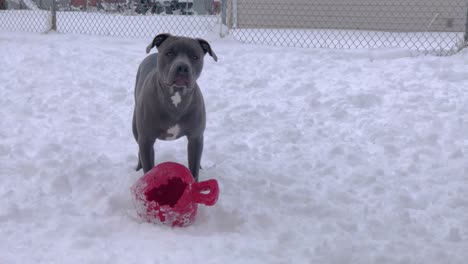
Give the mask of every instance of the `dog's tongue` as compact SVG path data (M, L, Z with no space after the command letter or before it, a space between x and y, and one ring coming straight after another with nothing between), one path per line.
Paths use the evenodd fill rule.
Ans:
M174 84L177 86L188 86L188 78L183 76L176 76L174 80Z

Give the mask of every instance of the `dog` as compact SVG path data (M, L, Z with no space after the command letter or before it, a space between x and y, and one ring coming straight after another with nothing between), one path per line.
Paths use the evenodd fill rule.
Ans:
M208 42L202 39L175 36L165 33L156 36L146 49L146 53L150 52L152 48L156 47L158 52L147 56L139 66L136 78L135 91L135 104L132 125L133 134L138 145L139 150L137 170L143 169L145 174L154 167L154 144L156 140L174 140L186 135L188 141L187 147L189 168L194 178L198 181L200 165L203 150L204 138L204 132L206 124L206 115L204 101L200 88L196 82L203 69L204 56L208 54L217 62L217 57Z

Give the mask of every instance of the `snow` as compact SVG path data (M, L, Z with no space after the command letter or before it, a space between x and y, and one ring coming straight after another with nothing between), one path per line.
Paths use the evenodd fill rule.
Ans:
M29 10L39 10L38 6L31 0L21 0L26 6Z
M207 124L200 180L217 179L220 185L220 198L214 207L200 206L196 222L188 228L172 228L142 222L132 203L130 188L143 173L134 171L137 161L137 147L131 131L134 81L139 62L146 56L145 48L152 39L128 39L75 35L16 33L0 32L0 115L0 263L18 264L43 263L310 263L464 263L468 257L468 66L468 50L449 57L425 56L403 49L345 50L284 48L239 43L230 38L218 39L212 35L206 36L219 58L217 64L207 55L204 71L198 82L203 92L207 110ZM156 141L156 162L173 161L186 165L186 138L170 142Z

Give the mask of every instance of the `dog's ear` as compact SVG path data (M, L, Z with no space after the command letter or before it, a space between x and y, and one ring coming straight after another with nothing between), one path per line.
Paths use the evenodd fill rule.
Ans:
M149 44L146 49L146 53L149 53L153 47L159 47L167 38L171 36L171 35L167 33L157 35L153 40L152 43Z
M212 49L210 45L206 40L202 39L197 39L201 46L205 54L208 53L217 63L217 57L213 50Z

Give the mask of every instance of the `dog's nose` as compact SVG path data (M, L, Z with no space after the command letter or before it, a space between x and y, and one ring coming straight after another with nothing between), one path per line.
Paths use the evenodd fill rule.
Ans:
M182 64L178 66L177 69L177 74L184 74L184 75L189 73L189 69L188 65Z

